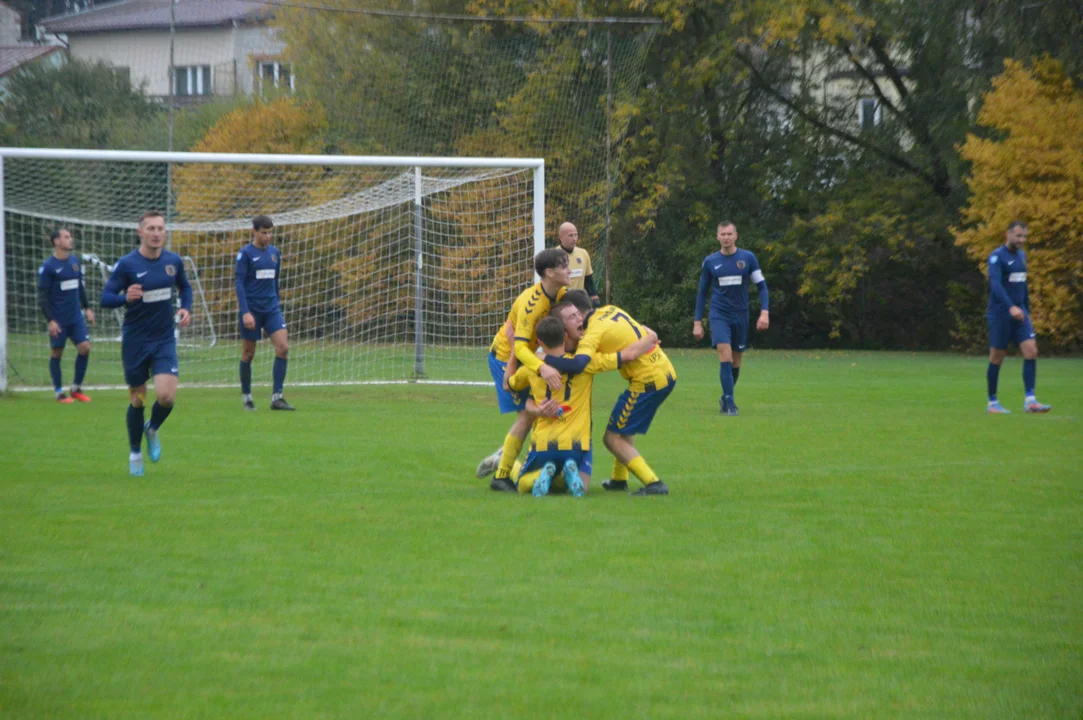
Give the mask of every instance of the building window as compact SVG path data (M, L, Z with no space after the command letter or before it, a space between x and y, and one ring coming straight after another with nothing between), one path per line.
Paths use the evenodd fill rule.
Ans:
M859 100L858 109L859 122L862 130L870 130L880 123L881 119L881 108L877 98L863 98Z
M211 66L174 67L174 94L178 96L187 96L208 95L212 94L211 73Z
M267 61L258 63L258 79L261 92L272 88L293 91L295 87L291 64L275 61Z

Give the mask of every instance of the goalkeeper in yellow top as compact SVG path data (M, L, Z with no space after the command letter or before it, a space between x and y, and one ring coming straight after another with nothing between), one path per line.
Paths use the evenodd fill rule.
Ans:
M518 493L530 493L537 497L547 495L551 486L560 487L561 481L573 496L582 496L589 487L592 459L591 436L591 399L594 374L618 369L653 349L658 337L648 329L644 337L619 353L597 354L580 374L572 376L561 375L562 387L554 392L538 374L526 367L518 368L514 356L509 362L505 372L506 386L515 392L529 389L528 412L535 416L529 455L516 474ZM559 317L551 316L541 319L537 326L537 338L547 356L565 357L565 324ZM547 405L552 406L555 399L555 413L541 410ZM579 313L572 306L567 305L572 312Z
M504 370L513 353L520 364L541 375L555 392L561 388L560 371L543 365L536 355L537 347L536 325L563 296L569 280L568 255L558 247L539 251L534 260L535 273L542 279L538 283L523 291L514 302L505 322L497 332L490 347L489 366L494 383L501 413L518 412L517 417L507 434L502 447L479 463L476 477L483 478L495 470L496 474L489 487L496 491L516 492L516 487L509 475L534 419L525 409L528 392L511 393L504 388ZM510 324L514 330L514 341L510 343L504 330Z
M660 347L630 363L622 364L620 371L629 384L615 405L604 435L604 444L615 457L612 479L602 483L606 490L626 490L629 473L634 474L644 485L635 495L667 495L668 488L649 466L634 446L634 435L646 433L659 407L672 392L676 382L676 370ZM578 343L574 359L546 357L544 362L565 373L575 374L583 372L597 355L620 351L645 336L647 331L629 315L618 307L609 304L596 310L592 309L590 299L584 291L574 290L566 294L564 302L574 305L582 316L582 322L576 328L574 316L564 315L568 337Z

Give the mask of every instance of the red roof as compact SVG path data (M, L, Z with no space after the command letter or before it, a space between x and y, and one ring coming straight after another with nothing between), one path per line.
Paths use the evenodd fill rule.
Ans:
M60 46L10 46L8 47L0 47L0 77L4 76L21 66L27 63L37 60L62 49Z

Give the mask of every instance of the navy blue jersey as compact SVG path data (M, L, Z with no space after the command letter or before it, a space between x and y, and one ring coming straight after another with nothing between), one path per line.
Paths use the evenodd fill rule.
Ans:
M43 310L48 309L47 318L56 321L62 328L81 318L81 308L86 304L80 300L83 289L82 270L77 258L74 254L62 261L51 254L39 269L38 288L48 294L47 303Z
M250 242L237 255L235 275L235 283L240 312L244 314L250 312L267 313L279 310L279 277L281 260L279 251L275 246L269 245L264 249L259 248Z
M723 255L720 251L707 256L703 262L695 312L695 321L702 321L707 295L710 290L710 317L728 320L734 320L748 317L749 305L748 285L750 281L758 286L761 310L768 310L767 286L756 257L749 250L737 249L733 255Z
M174 338L174 320L173 291L174 286L180 290L181 307L190 311L192 300L192 289L186 277L182 258L173 252L163 251L160 257L152 260L144 257L138 249L119 259L103 291L101 303L104 307L127 306L122 332L126 340L133 339L149 342ZM126 294L129 287L137 284L142 285L143 297L133 303L127 303Z
M1011 306L1017 306L1029 314L1029 299L1026 280L1027 270L1025 253L1021 250L1013 251L1003 244L990 255L988 262L988 271L990 282L990 292L987 313L994 315L1007 315Z

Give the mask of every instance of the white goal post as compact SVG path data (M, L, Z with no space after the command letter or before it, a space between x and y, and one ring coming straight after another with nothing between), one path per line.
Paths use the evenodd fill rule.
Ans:
M86 387L121 386L118 316L97 306L110 266L137 246L137 218L148 209L163 212L167 222L167 247L183 257L194 295L192 327L177 331L182 385L237 387L240 348L234 266L239 250L250 241L252 216L266 213L275 223L273 243L281 254L281 301L290 340L289 386L405 382L487 383L485 351L516 296L534 280L532 257L545 246L545 173L542 159L224 154L0 148L0 391L51 388L48 376L49 343L37 301L37 269L52 250L48 235L60 227L72 230L90 305L98 312ZM263 342L254 363L253 384L268 385L273 351ZM63 356L68 380L74 347Z

